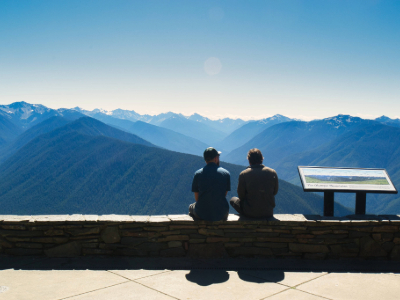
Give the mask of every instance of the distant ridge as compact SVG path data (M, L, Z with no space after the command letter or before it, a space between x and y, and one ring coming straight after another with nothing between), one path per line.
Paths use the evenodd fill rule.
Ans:
M279 161L290 155L313 149L333 140L339 136L357 127L372 124L379 124L375 121L371 120L365 120L360 118L347 115L340 115L333 117L309 122L297 121L286 122L274 125L261 132L242 146L234 150L227 155L226 160L232 163L247 165L246 155L248 150L252 148L259 148L262 152L264 156L266 165L272 166Z
M128 132L136 135L156 145L169 150L196 155L202 155L203 151L209 146L195 139L168 129L140 121L133 122L125 119L118 119L103 113L98 113L93 115L93 117L105 123Z
M227 150L227 151L231 151L235 149L249 141L255 136L264 130L276 124L292 121L292 119L286 117L278 114L271 117L256 121L251 121L245 124L233 132L222 140L217 145Z

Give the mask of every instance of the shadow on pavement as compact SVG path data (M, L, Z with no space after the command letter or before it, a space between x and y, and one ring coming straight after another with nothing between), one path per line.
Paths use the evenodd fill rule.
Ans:
M195 283L201 286L209 286L209 285L222 283L228 281L230 276L229 275L227 271L223 270L203 270L193 269L195 270L190 270L190 273L186 274L185 276L187 280Z
M247 281L251 280L240 271L253 270L280 271L275 273L271 272L271 276L270 280L273 282L281 279L283 272L346 272L383 273L387 272L400 273L400 261L362 260L351 259L341 260L317 260L295 259L250 258L197 259L191 258L150 258L128 257L107 257L91 256L72 258L48 258L41 256L35 257L0 256L0 270L8 269L23 270L142 270L215 270L222 270L221 274L227 271L238 271L241 278ZM196 279L196 271L192 277Z
M261 278L250 275L244 271L240 270L239 272L238 270L238 275L241 280L250 282L259 283L274 282L278 282L282 281L285 277L285 275L283 271L273 270L265 272L263 277Z

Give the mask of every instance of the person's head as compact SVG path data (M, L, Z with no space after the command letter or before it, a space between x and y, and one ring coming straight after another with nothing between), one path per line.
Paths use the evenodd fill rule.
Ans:
M256 148L254 148L249 150L247 157L248 160L250 165L262 164L263 160L264 159L262 154L260 150Z
M217 151L215 148L211 147L210 147L206 149L205 150L203 154L204 159L207 164L212 162L217 164L218 166L219 164L219 157L221 152Z

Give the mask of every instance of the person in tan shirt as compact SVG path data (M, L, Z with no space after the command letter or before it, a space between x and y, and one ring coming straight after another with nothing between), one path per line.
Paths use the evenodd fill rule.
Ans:
M275 196L278 192L279 187L278 178L276 171L263 165L262 163L264 159L260 150L255 148L249 151L247 157L250 166L240 173L238 187L237 189L238 197L232 197L230 201L231 206L240 214L249 217L261 218L262 217L272 217L275 204Z

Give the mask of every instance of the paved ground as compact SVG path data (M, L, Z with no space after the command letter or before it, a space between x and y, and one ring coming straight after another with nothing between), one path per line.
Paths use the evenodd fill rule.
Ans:
M144 259L119 257L113 258L101 258L51 259L39 257L12 257L0 256L0 298L9 300L38 299L44 300L49 299L108 299L205 299L209 300L220 299L266 299L270 300L293 299L303 300L336 299L400 299L400 263L380 261L316 261L277 259L273 260L261 259L222 259L218 260L182 259Z

